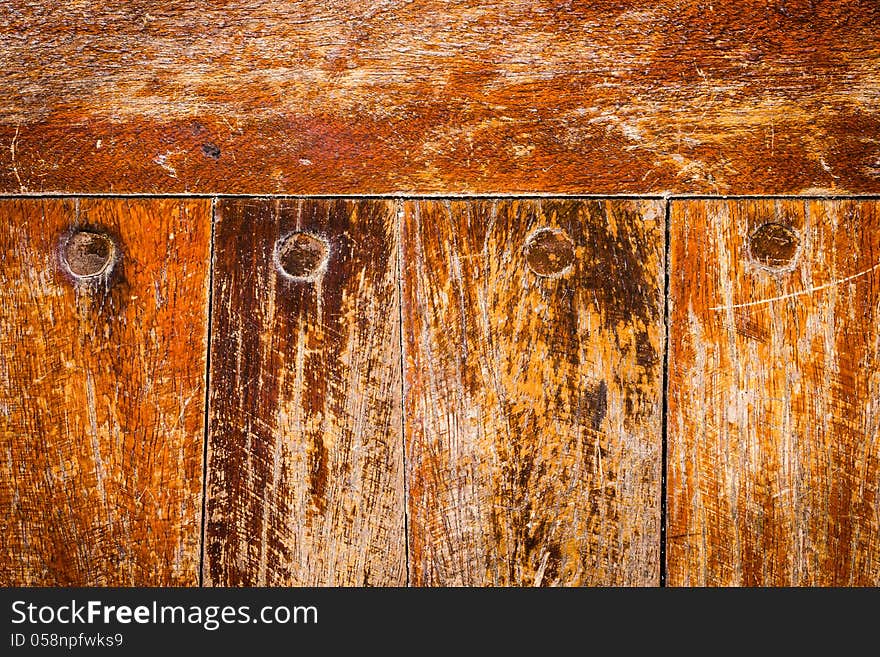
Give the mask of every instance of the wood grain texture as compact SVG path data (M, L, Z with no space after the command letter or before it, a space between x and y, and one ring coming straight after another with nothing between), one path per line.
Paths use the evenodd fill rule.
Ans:
M385 201L235 199L218 202L216 217L205 582L212 585L391 585L405 583L404 490L402 458L397 204ZM276 241L297 230L309 237L287 241L276 257ZM323 241L329 247L326 259L310 247ZM276 269L276 261L301 278L292 280Z
M668 492L668 575L672 585L880 585L880 335L880 205L876 202L795 200L789 201L674 201L672 215ZM768 269L768 252L779 257Z
M0 417L0 581L1 585L197 585L199 568L210 236L210 200L8 200L0 202ZM115 256L113 268L92 279L73 279L61 258L70 237L83 230L109 235Z
M791 193L820 190L880 194L880 5L874 0L747 0L725 3L700 0L494 1L256 0L247 4L210 0L51 3L43 0L1 0L0 9L0 190L7 192L157 192L316 193L457 192L654 193L660 192Z
M455 202L406 202L402 242L405 396L411 582L418 585L655 585L659 582L664 205L660 202L519 200Z

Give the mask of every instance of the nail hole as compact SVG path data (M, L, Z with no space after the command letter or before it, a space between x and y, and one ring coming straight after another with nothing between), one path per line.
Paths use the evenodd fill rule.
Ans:
M297 231L284 236L276 242L275 255L276 265L284 275L294 280L313 281L323 272L326 267L329 256L329 244L325 238L306 232Z
M558 277L564 275L571 267L575 258L574 245L566 233L558 229L542 228L533 233L527 238L524 250L526 261L530 269L537 275L543 277Z
M212 159L217 160L220 158L221 152L220 148L211 142L203 143L201 147L204 156Z
M749 239L749 253L752 259L760 265L771 270L784 270L792 265L797 255L800 244L800 240L796 231L789 226L772 222L763 224L754 231Z
M64 263L71 274L79 278L92 278L102 275L111 268L115 257L115 245L109 236L96 232L84 230L80 230L73 233L66 241L63 247L62 252Z

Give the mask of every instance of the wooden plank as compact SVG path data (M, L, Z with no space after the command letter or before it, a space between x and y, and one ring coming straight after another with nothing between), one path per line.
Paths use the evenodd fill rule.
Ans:
M2 200L0 230L0 439L0 583L4 585L197 585L199 569L211 202L206 200L44 200Z
M405 362L405 404L411 582L421 585L657 585L659 580L664 205L653 201L592 201L514 200L510 201L424 201L405 204L402 271Z
M880 412L880 330L880 205L876 202L800 200L724 201L674 201L672 213L668 495L668 581L675 585L880 585Z
M205 582L212 585L391 585L405 583L404 495L402 462L397 205L389 201L227 199L218 203L215 258Z
M698 0L640 0L562 3L525 0L392 2L264 0L235 4L205 0L159 3L143 0L115 3L80 0L74 9L58 2L7 0L0 8L0 156L0 190L7 192L204 192L328 194L405 192L708 193L801 193L816 189L880 194L880 4L867 0L750 0L708 3Z

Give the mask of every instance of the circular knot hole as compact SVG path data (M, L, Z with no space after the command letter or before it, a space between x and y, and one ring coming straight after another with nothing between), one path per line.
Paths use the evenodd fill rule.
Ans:
M110 269L113 263L115 252L115 245L109 236L105 234L86 230L78 230L71 235L64 244L62 251L64 262L69 271L75 276L81 278L88 278L100 276Z
M792 265L796 257L800 244L798 233L791 227L783 224L770 222L763 224L754 231L749 239L749 252L752 259L759 264L769 269L776 270L783 270Z
M298 280L315 280L325 268L329 257L329 244L325 238L306 232L296 231L283 237L276 242L275 255L277 265L286 276Z
M566 273L571 267L575 258L574 245L568 235L562 230L550 228L542 228L530 235L526 241L524 249L526 261L530 269L537 275L543 277L558 277Z

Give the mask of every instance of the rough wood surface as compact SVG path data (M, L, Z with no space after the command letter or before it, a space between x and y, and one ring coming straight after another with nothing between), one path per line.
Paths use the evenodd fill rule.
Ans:
M197 585L199 566L210 233L210 200L8 200L0 202L0 423L0 585ZM77 279L70 272L95 276Z
M420 585L647 585L659 582L661 439L661 414L664 205L658 201L524 201L410 202L405 205L402 259L410 567L412 583Z
M874 0L747 0L725 3L700 0L494 1L268 0L240 3L197 0L59 3L42 0L0 0L0 190L7 192L204 192L273 193L488 192L654 193L659 192L794 193L815 190L880 193L880 5Z
M404 490L402 457L397 204L384 201L234 199L217 203L212 328L210 422L205 582L214 585L392 585L405 583Z
M675 585L880 585L880 329L880 202L797 201L707 201L673 202L672 220L668 491L668 581Z

